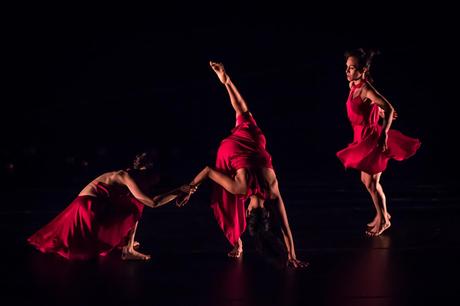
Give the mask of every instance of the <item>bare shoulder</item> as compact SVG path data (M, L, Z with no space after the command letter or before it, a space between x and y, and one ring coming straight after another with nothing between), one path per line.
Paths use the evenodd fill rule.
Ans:
M349 84L349 88L351 89L353 85L353 81L350 81Z
M115 183L119 183L123 181L127 174L127 172L123 170L115 170L117 171L113 171L107 172L101 175L97 178L96 177L95 181L99 181L108 184Z
M374 87L367 81L365 81L365 82L361 88L361 94L363 98L369 98L369 94L374 95L376 94L376 91Z
M129 178L130 178L129 172L125 170L119 170L111 172L111 176L113 180L115 180L119 182L122 182Z
M372 92L370 93L378 94L378 92L374 86L370 83L367 80L362 88L366 91Z

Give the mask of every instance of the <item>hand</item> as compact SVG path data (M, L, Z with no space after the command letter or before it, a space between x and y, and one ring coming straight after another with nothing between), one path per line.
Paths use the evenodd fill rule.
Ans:
M191 196L191 194L189 193L182 193L176 197L176 206L178 207L182 207L186 205L184 204L187 204Z
M388 149L387 140L388 142L388 134L384 131L382 131L378 141L378 144L381 148L382 146L382 152L386 152Z
M393 113L393 120L396 120L397 116L398 118L398 114L395 110Z
M179 188L181 192L188 194L192 194L197 191L198 185L188 184L184 184L186 185L183 185Z
M383 109L379 108L379 115L381 118L385 118L385 111ZM394 110L393 114L393 118L391 119L396 120L397 116L398 118L398 113Z
M191 196L197 189L199 185L198 183L197 185L191 184L185 184L187 185L183 185L179 188L181 192L176 198L176 206L178 207L182 207L186 205L184 204L187 204Z

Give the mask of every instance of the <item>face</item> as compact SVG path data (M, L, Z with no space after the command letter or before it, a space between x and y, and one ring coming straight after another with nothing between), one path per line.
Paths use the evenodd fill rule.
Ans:
M358 70L358 59L355 57L348 57L346 63L346 76L348 81L354 81L359 80L362 78L363 74L363 70Z

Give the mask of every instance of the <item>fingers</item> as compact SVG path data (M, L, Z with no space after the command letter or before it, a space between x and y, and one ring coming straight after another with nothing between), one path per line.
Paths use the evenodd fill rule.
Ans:
M178 207L182 207L186 205L184 204L187 204L190 198L190 194L187 195L183 198L180 197L176 198L176 206Z
M387 152L388 148L387 144L383 144L382 148L382 152Z
M180 187L180 191L186 193L191 193L193 194L198 189L198 185L194 185L190 184L191 185L183 185Z

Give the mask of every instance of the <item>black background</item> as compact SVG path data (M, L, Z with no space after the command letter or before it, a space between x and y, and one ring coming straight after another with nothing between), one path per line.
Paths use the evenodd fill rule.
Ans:
M275 168L282 180L340 183L358 179L345 171L334 154L352 141L352 132L346 116L345 105L348 89L344 71L344 51L358 47L379 49L381 54L376 57L372 68L376 87L395 107L399 116L392 127L422 140L422 147L414 157L401 163L391 162L385 176L394 182L409 181L418 183L443 184L457 181L458 104L455 84L458 56L455 44L455 21L448 7L402 7L387 3L382 9L350 5L326 8L247 7L177 6L172 8L45 6L12 8L6 22L4 40L4 95L1 125L2 137L1 155L3 188L10 190L26 188L70 188L76 192L90 179L103 172L126 167L136 152L153 149L158 155L158 168L170 184L188 181L203 165L212 165L219 142L234 126L234 114L225 91L208 66L208 60L221 61L247 101L251 110L268 140L267 148L273 156Z

